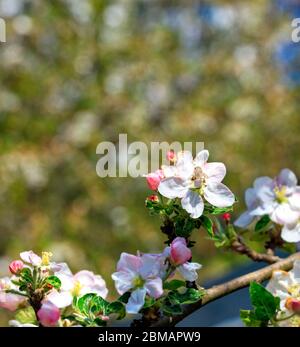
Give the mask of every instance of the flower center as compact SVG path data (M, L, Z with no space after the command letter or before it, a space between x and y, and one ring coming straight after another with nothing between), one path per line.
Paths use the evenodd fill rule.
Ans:
M288 289L288 293L294 298L300 300L300 286L299 284L295 284L291 286Z
M135 277L133 281L133 284L134 288L141 288L143 287L145 282L144 279L139 276L137 277Z
M74 296L78 296L76 297L80 296L81 288L82 290L83 286L79 281L75 281L75 282L72 293L73 295Z
M42 252L42 265L47 266L49 266L50 262L50 258L52 257L52 253L50 252Z
M284 203L288 201L287 196L286 187L284 186L280 187L276 186L274 189L275 196L278 203Z
M206 183L207 176L205 175L200 167L196 167L194 170L193 176L192 176L191 180L193 184L193 188L200 189L200 193L201 195L204 187L205 187Z

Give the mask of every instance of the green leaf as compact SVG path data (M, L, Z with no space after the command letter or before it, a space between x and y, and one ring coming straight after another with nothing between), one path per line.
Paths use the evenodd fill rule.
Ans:
M156 302L157 301L153 298L148 296L146 296L145 301L143 308L144 309L146 309L152 307Z
M119 302L123 303L127 304L129 299L131 295L131 293L129 292L127 292L125 293L119 297L117 301L121 301Z
M169 300L172 304L189 304L197 302L204 296L205 292L204 290L198 290L193 288L189 288L183 293L181 293L177 291L171 291L167 296Z
M105 314L106 309L109 303L105 300L96 294L92 293L89 293L78 299L77 306L80 311L87 316L88 316L92 313L93 314L99 314L97 313L102 312Z
M20 271L19 276L21 277L22 281L26 282L27 283L32 283L33 281L32 274L30 269L25 267L26 268L24 268Z
M206 205L205 208L204 212L209 213L215 215L223 214L226 213L234 211L232 206L230 207L220 208L210 205Z
M164 314L168 316L170 316L179 315L183 313L181 306L178 304L174 304L172 303L166 298L163 303L161 308Z
M119 320L123 319L126 315L126 310L124 304L119 301L116 301L111 303L107 306L106 313L107 315L112 314L118 314L117 320Z
M178 280L174 279L176 280L172 280L168 282L165 282L164 285L164 289L169 290L176 290L181 287L185 287L186 283L184 281Z
M213 227L213 223L211 219L208 217L204 215L202 215L200 219L201 219L202 225L207 232L210 237L213 237L214 235Z
M240 317L244 324L248 327L260 327L263 325L264 325L259 319L258 321L254 312L250 310L241 310L240 313Z
M35 313L32 307L30 306L23 309L18 310L15 315L15 319L19 322L23 324L36 324L36 318Z
M279 307L280 299L274 296L261 285L253 281L250 285L250 295L251 301L253 306L256 319L263 321L268 321L272 319L275 315Z
M271 221L269 216L268 215L264 215L256 224L255 227L255 231L258 232L264 229L269 223Z
M60 279L56 276L49 276L46 280L45 282L50 285L56 289L60 289L61 285L61 283Z

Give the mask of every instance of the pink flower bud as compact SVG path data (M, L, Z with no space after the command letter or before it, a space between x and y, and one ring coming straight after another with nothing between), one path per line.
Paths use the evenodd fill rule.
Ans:
M231 219L231 214L229 213L224 213L222 216L223 220L227 223L229 223Z
M24 265L24 263L20 260L14 260L16 261L12 261L9 266L9 269L12 274L17 274L23 269Z
M146 176L147 183L150 189L155 191L157 190L160 183L163 177L163 173L162 170L158 170L154 172L147 175Z
M159 197L158 196L153 194L153 195L148 196L147 199L148 201L155 202L159 202Z
M109 321L110 317L106 315L102 315L100 316L101 320L105 321Z
M166 157L169 162L174 163L176 160L176 155L174 151L172 150L171 150L167 152Z
M177 266L185 263L189 260L191 259L192 254L191 250L187 247L187 244L185 238L181 237L176 237L178 238L174 239L170 246L170 259L173 265Z
M41 324L46 327L51 327L55 326L60 318L60 312L57 306L55 306L52 302L48 301L44 301L40 309L37 313L38 318Z
M300 313L300 300L293 298L287 298L285 305L287 309L294 312L295 313Z

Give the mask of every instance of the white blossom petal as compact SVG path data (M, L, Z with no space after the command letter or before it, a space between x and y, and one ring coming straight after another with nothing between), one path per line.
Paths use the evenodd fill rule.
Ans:
M252 215L248 212L250 211L245 211L247 212L242 213L239 217L234 223L234 225L240 228L244 228L251 224L255 218L256 217Z
M48 294L47 295L47 300L59 308L63 308L68 306L72 304L73 298L71 292L67 291L57 292L59 291L53 290Z
M183 198L187 193L189 189L188 184L188 182L178 177L172 177L164 179L160 182L158 189L159 193L166 197L170 199L179 198Z
M143 307L145 300L146 293L146 289L144 288L140 288L142 289L137 289L132 292L127 304L126 305L126 309L127 313L132 314L137 314L142 307Z
M277 182L281 185L289 187L295 187L297 184L297 178L296 176L291 170L287 169L283 169L277 178Z
M220 183L224 178L226 174L226 168L224 164L222 163L217 162L214 162L210 163L206 163L203 167L203 171L206 176L207 174L207 182Z
M204 192L204 196L207 201L214 206L219 207L228 207L233 205L235 201L235 199L234 195L224 184L220 183L210 183L205 187Z
M296 222L299 218L299 212L296 211L291 209L290 205L287 203L281 203L275 208L273 212L270 216L271 220L276 223L281 225L286 224L292 224Z
M201 197L198 193L191 190L189 190L185 197L181 200L181 204L184 209L190 214L192 218L198 218L202 215L204 208L204 203Z
M194 164L196 167L200 167L202 168L207 161L209 157L209 151L207 150L201 150L196 156L195 161L194 159Z
M201 269L202 265L201 265L197 263L187 262L177 268L180 273L185 280L188 281L192 281L190 282L196 281L198 277L197 270Z
M299 242L300 240L300 223L296 224L298 225L284 225L282 229L281 235L282 239L286 241L287 242L293 242L291 243Z
M194 170L193 159L192 154L188 151L183 151L178 153L177 157L176 166L176 175L177 175L185 180L186 180L192 177Z
M157 278L149 279L146 282L144 286L144 287L149 295L154 298L158 298L163 295L163 286L162 279L158 277Z
M120 295L122 295L126 292L133 288L133 281L136 276L137 275L131 272L119 271L120 272L116 272L111 275L112 279L115 281L115 285L116 289Z

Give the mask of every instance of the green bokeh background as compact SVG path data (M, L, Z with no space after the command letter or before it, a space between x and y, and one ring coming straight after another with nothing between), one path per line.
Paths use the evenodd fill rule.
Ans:
M150 193L143 178L99 178L96 173L96 147L100 141L118 142L119 133L128 133L128 142L143 141L148 145L152 141L204 141L213 161L224 161L228 171L225 182L236 194L240 201L235 210L235 217L244 209L243 192L257 176L273 175L286 166L299 173L300 167L298 156L300 146L299 129L299 87L286 80L286 72L275 57L279 45L291 41L291 15L277 9L272 0L226 1L155 1L130 0L110 1L92 0L10 1L0 0L0 16L7 22L7 42L0 45L0 275L7 273L7 263L23 250L52 251L57 261L68 261L74 271L85 268L101 274L109 285L111 298L116 295L110 276L122 251L135 253L137 249L146 252L157 252L162 249L164 238L159 231L159 219L149 216L144 206L145 197ZM204 232L200 231L193 236L198 242L194 250L194 259L205 265L200 274L201 281L223 274L246 259L215 250L212 243L206 240ZM0 311L0 325L6 324L6 316Z

